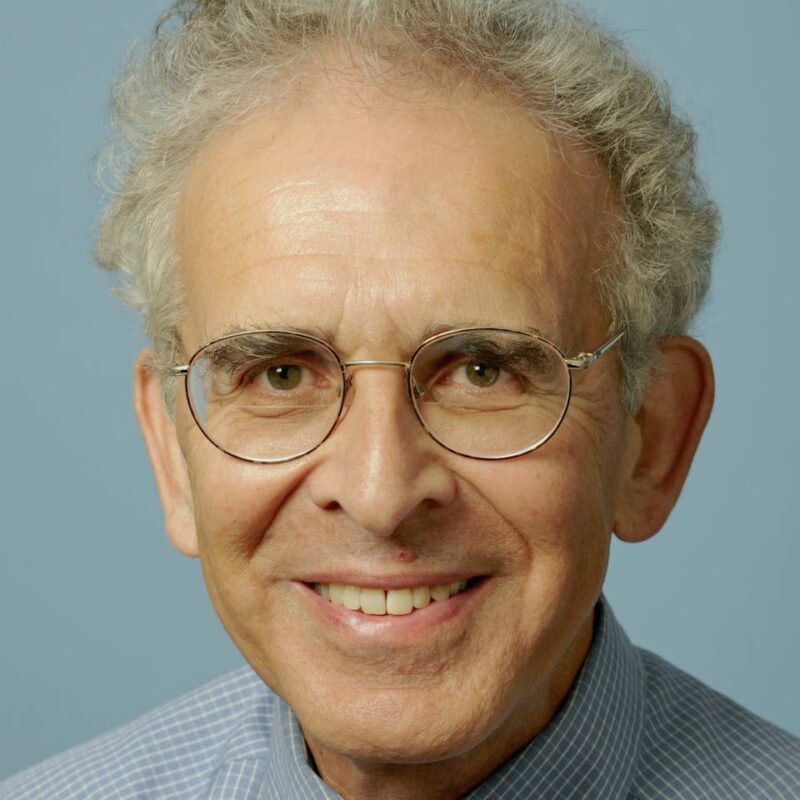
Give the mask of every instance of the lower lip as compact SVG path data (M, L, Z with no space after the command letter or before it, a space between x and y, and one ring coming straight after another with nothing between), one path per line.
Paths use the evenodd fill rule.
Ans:
M488 578L483 578L475 584L444 601L433 601L423 609L417 609L406 615L370 615L334 604L322 597L308 584L297 582L295 584L304 602L308 604L313 613L346 634L363 639L390 640L400 643L410 643L429 636L441 634L445 628L457 624L468 616L471 610L479 603L488 583Z

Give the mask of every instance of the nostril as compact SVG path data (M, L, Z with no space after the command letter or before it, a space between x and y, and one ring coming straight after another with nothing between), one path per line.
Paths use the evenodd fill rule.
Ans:
M324 510L331 511L337 511L341 509L340 505L337 501L333 500L328 503L324 506Z

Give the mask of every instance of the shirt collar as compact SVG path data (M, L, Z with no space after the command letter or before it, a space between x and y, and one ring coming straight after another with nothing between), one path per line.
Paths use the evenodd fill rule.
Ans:
M644 712L643 675L638 655L602 596L596 606L594 637L588 655L565 701L555 716L530 743L466 796L465 800L497 800L510 797L546 797L550 800L579 797L602 797L606 800L624 798L637 762ZM339 796L325 784L309 765L307 749L296 717L284 701L276 697L274 724L260 800L336 800Z

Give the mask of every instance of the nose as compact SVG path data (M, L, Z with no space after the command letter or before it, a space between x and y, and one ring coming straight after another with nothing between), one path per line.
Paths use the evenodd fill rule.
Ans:
M456 493L456 480L445 462L446 451L428 436L416 417L406 390L404 370L385 366L360 368L353 371L347 408L336 429L318 451L320 460L307 479L307 485L314 503L322 509L345 512L359 527L379 536L391 536L404 520L422 507L443 507L452 502Z

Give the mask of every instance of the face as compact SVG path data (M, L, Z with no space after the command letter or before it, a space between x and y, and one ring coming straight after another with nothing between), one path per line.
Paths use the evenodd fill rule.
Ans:
M316 451L289 463L264 465L238 461L212 446L195 427L181 393L175 417L176 438L197 547L210 597L230 636L260 676L294 708L318 763L495 762L525 742L552 716L574 678L591 640L593 610L606 570L609 540L626 460L626 420L619 404L615 359L607 357L576 378L569 413L555 437L531 454L504 461L474 460L448 452L427 436L410 407L402 368L360 368L354 372L351 401L335 432ZM181 333L186 355L232 328L298 328L326 336L343 359L408 359L431 327L493 326L540 330L570 355L600 345L609 332L590 276L601 260L610 220L607 182L592 160L544 133L509 105L462 90L447 98L429 93L401 93L329 81L291 108L249 121L205 145L183 185L176 237L186 291L186 314ZM373 616L333 606L310 587L317 582L387 589L436 585L480 578L466 591L403 616Z

